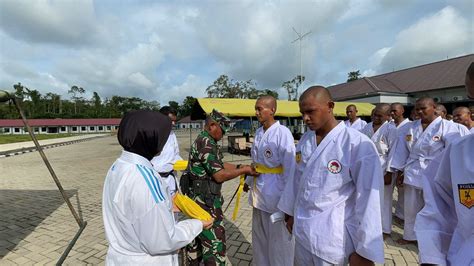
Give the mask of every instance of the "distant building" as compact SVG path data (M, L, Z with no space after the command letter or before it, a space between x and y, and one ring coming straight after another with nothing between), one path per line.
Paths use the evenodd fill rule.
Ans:
M176 122L176 129L190 129L188 128L195 129L200 129L204 128L205 120L191 120L191 116L187 116L183 118Z
M33 129L35 133L40 134L74 133L104 133L117 131L121 120L117 118L112 118L110 119L29 119L28 123ZM0 134L28 134L28 133L21 119L0 119Z
M435 101L444 104L450 110L458 106L467 106L474 105L473 101L467 99L465 91L465 74L469 66L474 60L474 54L468 55L418 66L383 74L371 77L367 77L357 80L332 86L328 88L335 101L367 102L372 103L389 103L398 102L411 107L419 97L432 97Z

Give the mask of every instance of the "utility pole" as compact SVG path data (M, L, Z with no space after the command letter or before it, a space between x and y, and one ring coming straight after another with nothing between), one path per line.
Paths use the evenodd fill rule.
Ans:
M302 76L303 78L302 71L302 39L312 33L309 31L305 33L302 35L293 27L292 28L297 35L299 37L291 42L294 43L297 41L299 41L300 57L300 75L299 79L300 81L298 86L296 89L296 97L294 98L298 99L298 90L302 83Z

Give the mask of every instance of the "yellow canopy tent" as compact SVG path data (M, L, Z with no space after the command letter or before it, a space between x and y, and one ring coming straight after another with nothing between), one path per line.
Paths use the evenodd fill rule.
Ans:
M238 99L216 98L198 98L193 108L191 119L203 119L205 114L210 114L214 108L230 117L255 117L255 112L254 108L256 100L254 99ZM370 116L372 110L375 106L369 103L349 102L335 102L334 115L337 116L346 116L346 107L351 104L353 104L357 106L359 116ZM277 100L277 111L276 116L285 117L300 117L299 106L297 101Z

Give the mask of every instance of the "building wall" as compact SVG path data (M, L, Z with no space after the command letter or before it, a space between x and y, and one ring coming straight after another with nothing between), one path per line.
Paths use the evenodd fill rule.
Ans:
M46 126L34 127L32 128L35 134L47 134L70 133L74 134L97 133L103 133L114 132L118 130L118 125L96 125L94 126ZM24 127L0 127L0 134L9 134L14 135L29 134Z

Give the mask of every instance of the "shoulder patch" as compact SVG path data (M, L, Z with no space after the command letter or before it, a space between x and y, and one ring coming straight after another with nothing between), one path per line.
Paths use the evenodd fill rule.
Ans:
M473 207L474 205L474 183L470 183L468 184L458 184L458 186L459 200L461 204L469 209Z

